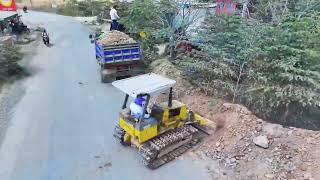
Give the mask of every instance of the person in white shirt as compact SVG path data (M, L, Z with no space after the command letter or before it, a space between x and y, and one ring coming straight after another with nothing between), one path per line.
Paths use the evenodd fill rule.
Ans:
M110 15L112 22L110 27L110 31L114 30L118 30L118 21L120 18L117 13L116 6L112 6L110 11Z

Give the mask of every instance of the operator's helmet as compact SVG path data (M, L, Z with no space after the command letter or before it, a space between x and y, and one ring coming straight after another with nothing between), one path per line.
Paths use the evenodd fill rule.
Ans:
M134 103L140 106L144 106L145 104L145 99L143 97L139 96L135 99Z

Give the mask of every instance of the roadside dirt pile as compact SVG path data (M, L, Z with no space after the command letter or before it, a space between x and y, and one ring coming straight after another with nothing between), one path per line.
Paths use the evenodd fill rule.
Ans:
M110 31L101 36L101 39L98 41L103 45L118 45L125 44L136 43L136 41L126 34L122 32L118 31Z
M170 62L163 60L157 60L151 66L153 72L167 76L176 80L178 85L175 88L176 98L187 104L190 108L216 123L218 127L215 133L204 140L200 147L191 151L188 155L197 159L209 162L206 170L212 179L241 179L245 180L252 179L298 179L313 180L320 179L320 175L318 172L320 169L320 132L282 126L277 124L272 124L258 118L242 105L225 103L207 96L198 89L179 76L179 72Z
M185 93L179 90L183 90L186 87L192 87L192 85L187 81L182 78L181 71L175 68L175 66L166 59L159 59L159 60L152 62L150 66L152 72L169 77L175 80L176 80L175 90L174 93L175 97L180 97L184 96Z
M219 166L226 171L225 175L218 175L214 172L210 172L210 167L208 171L214 178L221 178L225 177L239 179L320 179L318 171L320 167L320 132L312 131L290 127L285 129L282 125L268 123L258 118L243 106L234 104L225 103L221 106L219 111L212 118L213 121L224 120L224 126L218 130L214 135L207 138L200 148L195 152L198 156L218 161Z

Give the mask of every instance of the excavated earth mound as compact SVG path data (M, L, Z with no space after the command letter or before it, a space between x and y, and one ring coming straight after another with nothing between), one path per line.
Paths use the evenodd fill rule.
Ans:
M102 35L100 40L99 41L100 44L105 45L117 45L128 44L135 43L137 42L128 35L122 32L118 31L111 31Z

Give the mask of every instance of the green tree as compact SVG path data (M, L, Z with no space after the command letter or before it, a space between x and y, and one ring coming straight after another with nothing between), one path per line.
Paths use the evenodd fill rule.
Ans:
M66 3L67 4L58 8L58 13L61 14L69 16L95 16L97 15L103 10L107 3L106 1L94 0L79 1L75 0L71 0Z
M266 22L271 22L278 23L282 22L282 19L286 17L289 13L290 14L294 13L297 17L301 17L313 11L319 11L320 9L320 1L316 0L259 0L261 1L253 0L249 0L254 9L255 12L253 17L259 20L263 20Z
M196 78L195 81L205 82L205 86L210 87L213 89L227 93L229 97L231 97L233 102L235 102L239 96L243 93L245 84L243 82L251 76L252 66L253 62L260 51L257 46L260 29L253 25L248 26L241 17L237 16L225 17L221 17L207 16L206 23L201 34L203 40L205 38L205 45L202 47L207 55L206 59L201 58L186 65L187 70L193 73L192 77Z
M289 17L284 20L281 25L274 27L269 27L264 35L264 41L261 47L262 51L261 58L256 63L256 73L258 77L255 83L251 84L253 88L248 91L248 95L254 96L254 101L251 101L255 107L262 107L256 110L269 114L278 114L280 118L283 122L296 119L306 111L314 108L318 109L320 106L320 52L319 44L320 32L319 14L316 13L300 19L293 17Z
M123 19L124 24L127 29L131 34L136 34L138 38L139 37L139 33L144 32L146 33L146 37L142 40L142 44L144 49L152 49L154 42L155 33L157 33L162 26L161 21L159 14L161 14L161 9L160 11L159 7L155 1L151 0L138 0L133 2L133 3L129 5L127 13L127 17L124 17L124 21Z
M148 35L141 41L146 44L145 48L152 49L155 43L161 41L165 41L170 43L171 50L171 54L174 59L174 55L173 51L176 44L182 39L186 38L187 34L187 29L195 22L198 17L198 10L191 10L187 3L182 4L175 0L162 0L158 1L146 0L136 0L129 6L128 15L125 19L125 25L128 29L130 33L139 34L140 32L144 32Z
M320 127L320 123L319 119L309 117L316 117L320 112L320 33L319 12L314 11L298 18L297 13L290 13L281 19L281 23L277 24L270 23L257 23L247 22L238 17L208 17L206 24L203 28L202 35L206 40L203 46L204 55L189 59L185 59L178 65L182 65L186 74L196 83L206 89L215 93L226 95L231 98L233 102L240 102L246 105L256 113L268 119L272 119L285 124L298 125L311 128Z

